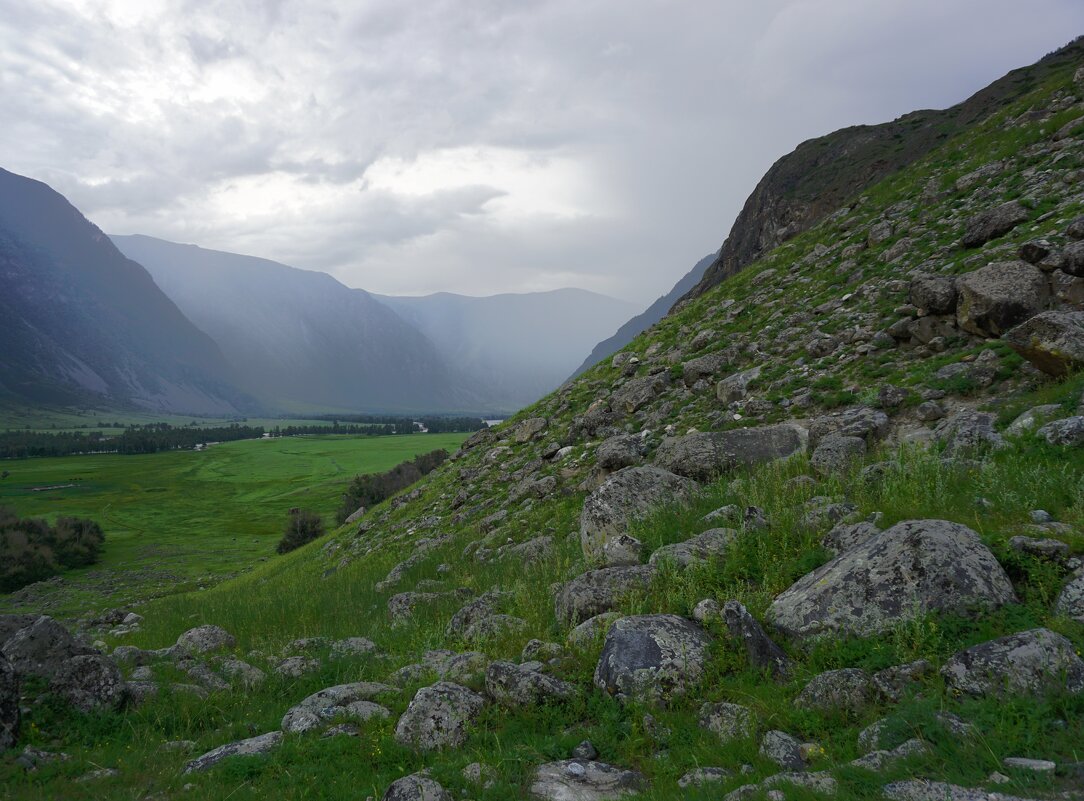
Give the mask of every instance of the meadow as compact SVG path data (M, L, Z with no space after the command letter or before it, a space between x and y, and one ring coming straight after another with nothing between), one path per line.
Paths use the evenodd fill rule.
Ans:
M466 434L423 434L385 437L312 436L240 441L213 446L203 451L175 451L144 455L93 455L4 461L0 468L9 474L0 481L0 505L12 506L20 515L53 518L61 514L97 520L107 533L104 556L96 566L64 574L63 580L0 600L0 604L12 608L28 607L63 616L212 584L273 556L289 508L300 507L319 512L330 523L350 478L359 473L382 471L423 452L443 447L454 452Z

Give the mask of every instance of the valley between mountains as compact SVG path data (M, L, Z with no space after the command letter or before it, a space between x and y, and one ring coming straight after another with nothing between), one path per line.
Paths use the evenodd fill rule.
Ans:
M56 619L9 597L0 624L0 785L11 799L383 799L387 801L644 799L970 801L1073 801L1084 797L1084 40L1077 40L944 112L916 112L884 125L853 128L805 143L779 161L758 185L721 250L675 290L675 304L639 332L610 325L591 365L499 424L475 432L421 480L310 543L209 587ZM173 305L158 308L178 329L169 370L150 371L152 341L130 348L127 372L106 365L111 343L77 334L36 351L67 366L48 391L78 395L92 385L141 401L183 391L232 408L283 392L255 353L242 357L254 372L235 385L221 315L176 290ZM91 234L101 260L136 256L168 291L167 262L181 245ZM425 307L450 320L467 301L431 297L381 305L432 345ZM41 247L5 251L11 265L35 258L44 276L64 260L42 234ZM392 353L430 379L449 352ZM444 410L480 410L450 377ZM30 388L42 362L8 360L7 368ZM474 377L504 373L481 355L471 363ZM12 336L29 337L34 325L4 317ZM255 299L250 314L273 320L271 300ZM200 252L245 269L237 256ZM384 304L361 292L349 303ZM36 188L37 203L59 202Z

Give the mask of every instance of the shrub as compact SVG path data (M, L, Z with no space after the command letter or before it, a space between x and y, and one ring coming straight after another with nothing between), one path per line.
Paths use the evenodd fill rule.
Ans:
M325 532L323 521L318 514L307 510L295 509L289 513L283 536L277 546L277 552L283 554L295 549L322 536Z
M53 526L42 518L21 518L10 508L0 507L0 591L10 592L32 583L60 573L63 569L92 565L98 560L104 541L104 532L94 520L67 517L60 517Z
M386 472L355 476L343 497L343 502L337 514L337 520L341 525L348 516L361 507L370 508L421 479L445 461L449 455L445 449L438 449L403 462Z

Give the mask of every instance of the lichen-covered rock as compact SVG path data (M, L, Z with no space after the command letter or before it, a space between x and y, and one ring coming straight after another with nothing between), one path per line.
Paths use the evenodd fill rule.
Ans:
M664 546L653 552L649 560L649 564L671 563L681 568L716 557L723 555L738 535L734 529L716 528L708 530L685 541Z
M817 473L823 476L847 470L854 462L865 454L867 449L866 441L860 437L846 436L835 434L825 438L818 444L810 458L810 464Z
M387 606L389 620L393 626L407 623L412 619L417 609L430 609L435 604L439 604L454 600L464 600L473 596L470 590L465 588L459 588L444 592L420 592L410 591L396 594L388 599Z
M1040 427L1036 433L1050 444L1069 447L1079 447L1084 446L1084 416L1075 416L1048 423Z
M957 324L964 330L980 336L997 337L1042 311L1048 299L1048 286L1042 271L1024 261L993 262L961 277L957 281L959 296L957 307Z
M1015 594L1007 575L975 532L960 524L938 520L903 521L841 555L802 578L776 598L767 614L777 627L795 637L808 637L826 633L847 633L865 636L889 629L896 624L932 610L960 614L997 607L1015 600Z
M180 652L193 655L203 654L218 650L233 648L237 645L235 637L218 625L203 625L187 631L180 635L176 642L176 649Z
M486 672L485 684L487 693L497 702L507 707L523 707L534 706L551 700L571 698L575 691L572 685L525 666L503 661L498 661L491 664Z
M613 408L629 414L634 413L649 403L666 388L669 382L669 374L665 372L631 379L613 393L610 399Z
M1084 575L1080 575L1068 583L1059 594L1054 606L1054 610L1057 614L1073 618L1084 623Z
M476 622L500 612L504 606L512 600L512 593L492 590L486 592L469 602L458 610L452 617L445 629L445 637L450 638L464 635L468 628Z
M719 381L716 387L716 398L723 403L730 403L742 400L748 393L750 385L761 376L762 368L758 366L732 375Z
M378 710L388 711L383 707L377 709L355 706L359 704L367 704L380 695L398 693L397 689L385 684L364 681L332 686L311 694L287 711L282 720L281 727L283 731L295 733L310 731L338 716L346 715L365 718L373 716L387 716Z
M866 671L853 668L825 671L811 679L795 700L795 707L824 712L836 710L852 713L860 712L874 700L875 689L870 676Z
M592 760L571 759L543 764L536 769L530 789L531 796L549 801L609 801L645 790L648 785L647 779L639 772Z
M13 747L18 737L20 722L19 683L14 667L4 654L0 654L0 751L4 751Z
M777 730L773 730L765 733L760 746L759 753L785 770L798 771L804 770L805 763L802 757L802 745L800 741L787 733Z
M613 474L585 499L580 519L580 538L585 557L590 561L606 563L606 542L627 532L629 524L658 507L687 500L696 487L695 483L658 467L645 466L624 468Z
M715 734L724 745L731 740L751 738L755 730L755 720L752 712L749 708L731 703L722 702L718 703L705 703L699 710L699 725Z
M75 656L94 654L94 650L80 644L64 627L48 616L40 616L27 626L21 627L7 639L0 650L8 659L18 675L49 679Z
M665 438L656 451L654 464L677 474L699 480L707 480L720 473L740 467L749 467L794 455L803 451L805 445L800 429L788 423L718 432L696 432L684 436Z
M1006 332L1002 338L1015 351L1045 373L1060 377L1084 367L1084 311L1046 311L1035 315Z
M834 555L839 555L863 543L882 531L874 524L867 521L856 523L839 523L826 534L822 541L822 546Z
M1028 210L1018 201L1013 200L999 205L981 212L967 221L961 243L964 247L969 248L977 247L991 240L1004 235L1021 223L1027 220L1029 216Z
M810 447L815 449L822 441L833 435L843 437L856 437L865 440L868 445L873 445L887 434L890 424L890 419L886 413L878 409L862 406L818 417L810 422L808 435Z
M925 678L929 677L935 672L932 664L925 660L917 660L909 663L893 666L877 672L872 676L873 686L880 698L896 703L902 700L909 690L913 689Z
M910 289L910 302L917 308L925 313L935 315L950 314L954 313L957 299L957 292L954 280L948 276L932 274L922 274L912 278Z
M612 611L622 598L632 592L647 590L656 572L655 566L648 565L604 568L589 571L560 586L555 596L555 611L558 621L565 625L575 626L597 615Z
M74 707L84 712L118 709L126 699L126 684L115 662L101 654L86 654L72 657L54 673L50 686L51 691L68 701Z
M984 450L1002 448L1005 444L1004 439L995 429L996 416L990 413L965 410L941 421L935 430L935 437L943 443L946 455L954 457L973 455Z
M787 677L790 671L790 662L784 651L769 637L760 624L741 603L735 600L729 600L723 607L722 614L730 636L743 645L750 666L766 671L775 678L780 679Z
M596 451L596 465L605 470L618 470L625 467L636 466L642 462L645 450L643 438L634 434L621 434L609 438L600 443Z
M721 782L728 779L733 775L732 772L723 768L713 767L703 767L694 769L685 773L679 778L677 783L680 788L684 789L690 787L702 787L709 784Z
M1037 628L982 643L955 654L942 668L941 673L948 687L970 695L981 696L1005 694L1034 694L1061 688L1072 693L1084 692L1084 662L1076 653L1073 645L1068 639L1045 628Z
M981 788L968 788L943 782L919 779L892 782L885 785L882 791L885 798L889 801L1035 801L1035 799L989 791Z
M505 614L495 614L477 620L471 624L463 634L463 639L469 642L476 643L481 641L498 639L509 635L518 634L525 630L528 626L527 622L521 618Z
M698 623L675 615L657 614L624 617L616 621L607 632L605 643L594 674L594 685L621 700L635 699L657 701L683 693L698 682L701 677L711 637Z
M227 758L233 756L252 756L265 755L275 748L281 742L284 735L281 731L273 731L254 737L232 742L214 749L187 763L183 772L187 774L205 771Z
M416 773L401 778L392 783L382 796L382 801L452 801L452 796L438 783L423 773Z
M466 741L469 727L485 707L485 700L482 696L463 686L448 682L440 682L434 685L419 689L398 722L395 731L395 739L402 745L425 751L460 746Z
M616 612L605 612L592 617L575 626L569 633L567 639L568 643L576 648L585 649L603 640L606 632L615 620L623 616Z

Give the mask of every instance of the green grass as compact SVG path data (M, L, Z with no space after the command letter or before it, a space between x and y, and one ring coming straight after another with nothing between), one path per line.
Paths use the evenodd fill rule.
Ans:
M330 522L351 477L359 473L381 471L423 452L443 447L453 452L466 435L462 433L381 437L313 436L239 441L213 446L203 451L174 451L143 455L95 455L3 461L8 477L0 481L0 504L11 506L22 516L76 516L96 519L106 532L105 550L100 564L64 575L69 585L53 614L71 614L82 609L133 600L144 594L174 592L236 573L273 554L289 508L304 507L321 513ZM115 591L102 590L118 581L123 585ZM62 486L56 490L34 491L48 486Z

